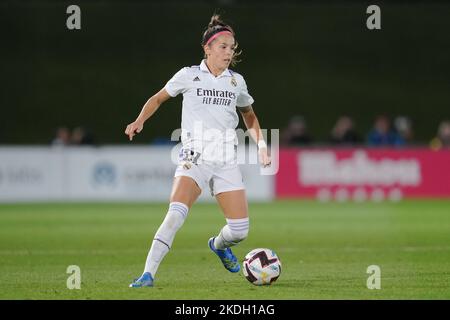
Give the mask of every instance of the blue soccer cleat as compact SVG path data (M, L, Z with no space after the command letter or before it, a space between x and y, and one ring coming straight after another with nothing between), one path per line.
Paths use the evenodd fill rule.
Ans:
M153 287L153 282L154 280L152 276L149 272L145 272L141 277L134 280L133 283L132 283L128 286L134 288L147 287Z
M235 273L240 271L240 265L236 257L232 252L230 248L227 248L223 250L214 248L214 241L215 237L213 237L209 239L208 244L210 248L220 259L225 268L229 271Z

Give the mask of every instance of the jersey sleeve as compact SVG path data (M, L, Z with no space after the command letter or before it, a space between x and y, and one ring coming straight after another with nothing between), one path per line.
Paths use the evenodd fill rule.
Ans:
M242 83L240 92L237 98L236 106L239 107L245 107L250 105L254 103L254 99L253 98L248 92L247 86L245 81L242 77Z
M178 94L186 92L188 88L187 87L188 84L186 80L187 78L187 68L186 67L179 70L166 84L164 88L171 97L176 97Z

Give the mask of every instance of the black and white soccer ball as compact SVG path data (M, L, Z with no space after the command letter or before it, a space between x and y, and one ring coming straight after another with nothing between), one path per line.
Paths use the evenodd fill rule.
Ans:
M279 277L281 273L281 262L275 252L269 249L265 248L258 248L249 252L245 257L243 264L243 272L245 276L248 281L255 285L269 285L276 281Z

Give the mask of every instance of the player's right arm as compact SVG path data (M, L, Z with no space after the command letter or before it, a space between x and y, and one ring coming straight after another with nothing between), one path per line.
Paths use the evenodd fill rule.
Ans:
M164 88L150 98L148 100L143 107L139 115L135 121L131 123L126 127L125 134L128 135L130 141L132 141L134 135L141 132L144 126L144 122L154 114L161 104L168 100L171 96L168 93L165 88Z

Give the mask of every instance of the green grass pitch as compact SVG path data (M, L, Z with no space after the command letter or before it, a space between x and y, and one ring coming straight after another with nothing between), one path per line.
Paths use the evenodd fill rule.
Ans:
M450 200L405 201L397 203L320 203L313 201L286 201L267 203L250 203L250 231L248 239L233 250L240 260L253 248L262 247L271 248L278 254L283 265L281 277L272 286L258 287L251 285L241 274L228 273L207 247L207 239L218 232L225 221L217 204L195 204L182 228L178 233L172 249L162 263L156 277L155 288L128 289L131 280L141 274L152 238L167 211L167 204L110 203L106 204L20 204L0 205L0 299L450 299ZM81 290L68 290L65 284L69 275L65 272L69 265L78 265L81 269ZM369 290L366 285L368 265L378 265L381 269L381 290Z

